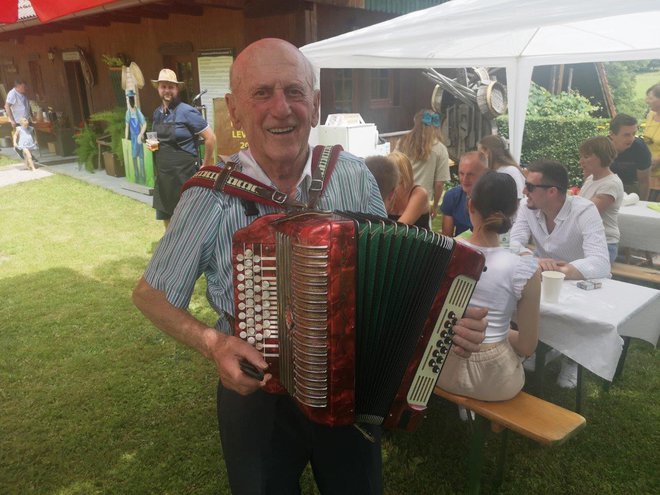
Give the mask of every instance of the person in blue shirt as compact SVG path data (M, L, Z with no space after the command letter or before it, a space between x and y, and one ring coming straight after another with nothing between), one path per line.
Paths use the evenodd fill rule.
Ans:
M442 229L442 234L451 237L460 235L464 232L472 229L467 206L467 202L473 186L477 180L488 168L487 158L483 153L476 151L466 152L460 159L459 164L459 181L460 185L448 190L445 194L440 209L443 214Z
M161 99L161 105L155 109L153 116L153 131L157 132L158 147L149 146L154 153L155 181L153 206L156 210L156 218L164 221L166 229L179 199L181 187L199 169L198 145L200 136L204 140L205 150L203 166L212 166L216 141L214 133L199 111L178 99L179 88L185 83L178 81L174 71L165 68L160 71L158 80L151 80Z

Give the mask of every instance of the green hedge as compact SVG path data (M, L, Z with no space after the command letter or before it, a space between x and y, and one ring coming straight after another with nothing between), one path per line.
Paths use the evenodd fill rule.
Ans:
M571 185L581 186L583 182L583 174L578 162L579 158L578 150L581 143L588 138L598 135L606 135L608 128L608 123L607 119L583 118L527 117L525 126L521 156L521 163L528 164L536 160L545 158L557 160L567 166L569 171L569 181ZM504 136L508 137L508 120L506 116L497 120L499 132Z

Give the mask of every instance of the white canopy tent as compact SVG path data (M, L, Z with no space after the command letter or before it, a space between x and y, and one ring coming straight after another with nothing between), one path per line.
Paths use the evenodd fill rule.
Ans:
M535 66L570 63L651 59L660 58L660 0L453 0L444 4L409 14L375 25L304 46L301 50L319 70L325 68L446 68L479 66L506 68L509 108L509 131L512 155L519 160L532 71Z

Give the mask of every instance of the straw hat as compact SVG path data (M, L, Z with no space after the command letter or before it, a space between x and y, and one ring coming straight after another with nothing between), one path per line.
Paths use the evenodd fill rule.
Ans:
M170 69L164 68L160 72L157 80L151 80L153 85L157 90L159 82L167 82L176 84L180 86L184 85L184 82L178 81L175 72Z

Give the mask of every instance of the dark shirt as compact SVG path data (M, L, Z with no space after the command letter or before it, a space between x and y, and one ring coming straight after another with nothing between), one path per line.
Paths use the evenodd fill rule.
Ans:
M631 146L619 154L610 167L611 171L616 173L624 184L632 184L637 182L637 170L647 170L651 165L651 154L647 146L641 138L636 137Z
M162 105L157 106L153 114L153 124L168 123L174 122L176 114L176 122L175 135L178 146L185 151L197 157L197 148L195 136L208 127L208 123L203 118L200 112L192 106L182 102L172 102L164 114Z
M452 217L455 225L455 231L454 235L457 236L466 231L472 229L472 225L469 216L467 205L467 195L460 185L447 191L444 196L440 209L443 215L447 215Z

